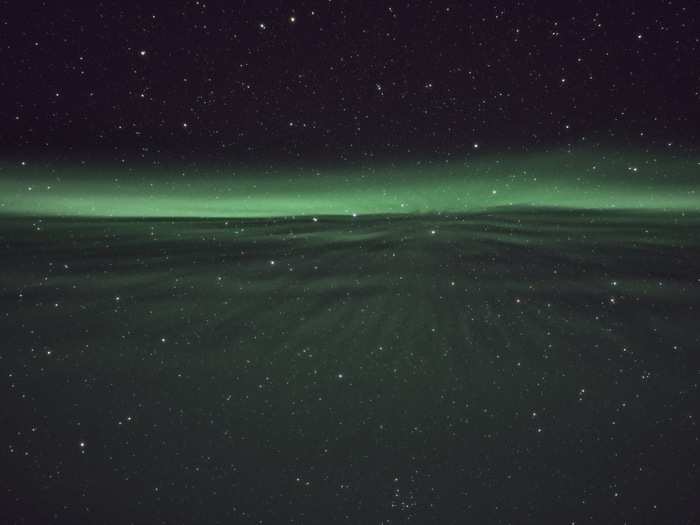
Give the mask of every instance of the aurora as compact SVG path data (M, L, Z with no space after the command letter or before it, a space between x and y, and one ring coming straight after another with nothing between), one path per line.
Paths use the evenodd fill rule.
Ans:
M700 127L698 123L700 52L698 0L655 2L224 2L150 2L3 2L0 88L0 524L35 524L370 525L700 523L697 489L700 484Z
M495 158L487 157L445 164L396 167L305 169L268 169L264 175L259 171L216 168L195 171L140 168L123 169L62 166L48 170L37 167L3 166L0 172L0 213L8 215L95 217L259 217L334 215L366 215L466 213L506 207L556 207L578 209L700 210L699 186L693 175L698 171L698 160L643 153L605 154L584 151ZM94 170L99 171L100 177L93 177Z

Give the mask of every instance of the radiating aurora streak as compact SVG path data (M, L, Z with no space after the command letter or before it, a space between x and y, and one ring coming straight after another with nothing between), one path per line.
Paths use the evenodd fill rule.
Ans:
M441 492L438 522L452 523L449 513L465 504L453 487L467 487L473 501L506 501L526 509L535 495L555 493L563 486L599 499L610 498L610 480L633 465L643 488L665 500L694 501L696 484L678 475L700 452L692 418L699 403L697 306L700 302L700 212L658 213L658 208L638 210L593 210L514 207L477 213L341 217L158 219L0 217L0 333L3 337L1 389L7 393L7 468L29 490L38 490L28 463L53 467L59 457L62 474L51 487L52 499L67 502L86 481L111 488L95 505L115 513L167 479L189 491L194 478L199 485L202 505L213 508L240 499L249 515L267 510L266 492L276 482L285 494L318 486L320 497L298 496L306 510L324 500L330 509L343 508L347 479L361 479L362 491L396 497L395 479L417 480L416 509L431 509L433 493ZM146 514L166 511L164 521L196 520L201 515L182 499L164 507L159 499ZM495 467L514 474L502 482L508 494L478 481ZM12 452L20 438L41 440L26 447L32 456ZM554 497L553 508L566 515L570 506ZM222 485L221 465L235 469ZM567 477L551 476L566 463ZM197 478L200 469L209 469L214 475ZM139 472L134 483L124 472ZM454 467L459 456L468 467ZM524 461L526 471L511 468Z
M694 176L700 168L694 158L681 159L651 154L550 153L530 156L510 156L436 165L414 165L401 167L281 170L261 176L260 170L207 170L191 171L156 169L73 168L69 166L58 168L4 166L0 172L0 213L27 216L118 217L269 217L319 215L442 213L464 213L511 206L554 207L585 209L700 210L700 188Z

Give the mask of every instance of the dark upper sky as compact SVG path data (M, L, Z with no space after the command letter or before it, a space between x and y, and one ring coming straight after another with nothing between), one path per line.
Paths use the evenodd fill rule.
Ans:
M583 142L662 145L672 141L695 145L700 127L700 4L695 0L658 1L446 2L323 1L317 2L69 2L3 1L0 16L0 142L3 156L37 156L61 159L82 158L291 159L318 158L338 159L460 154L474 150L528 150Z

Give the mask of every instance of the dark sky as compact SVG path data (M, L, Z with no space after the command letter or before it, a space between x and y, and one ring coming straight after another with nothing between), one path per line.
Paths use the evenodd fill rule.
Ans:
M3 157L22 156L62 159L96 158L271 159L363 159L465 154L478 144L481 151L528 151L568 144L640 144L654 147L673 141L697 144L700 118L700 3L694 1L424 2L260 2L27 2L3 1L0 13L0 141Z

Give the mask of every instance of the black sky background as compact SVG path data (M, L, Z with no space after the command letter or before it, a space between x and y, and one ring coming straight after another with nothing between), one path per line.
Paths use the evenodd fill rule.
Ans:
M6 159L101 160L262 160L291 161L318 159L339 160L451 156L478 151L532 151L572 144L614 144L656 147L697 144L700 127L700 5L697 1L633 2L339 2L4 2L0 16L0 153Z

